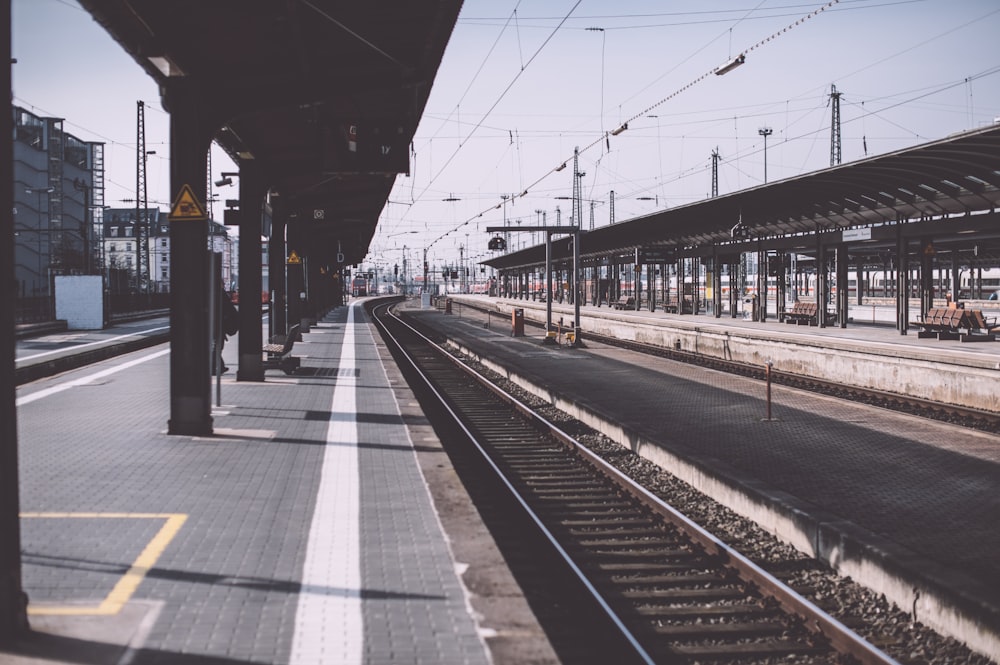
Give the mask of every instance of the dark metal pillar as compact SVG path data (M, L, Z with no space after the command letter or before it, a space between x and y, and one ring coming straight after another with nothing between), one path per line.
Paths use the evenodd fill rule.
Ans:
M552 233L546 230L545 269L546 314L546 343L550 340L548 333L552 331L552 303L553 299L552 288Z
M729 264L730 300L730 306L731 318L737 318L741 315L738 310L740 309L744 294L743 281L743 265L742 254L737 254L734 261Z
M766 321L767 315L768 285L767 287L768 278L767 251L758 248L757 257L757 276L756 274L757 311L755 314L755 320L762 322Z
M713 314L716 319L721 318L722 312L722 290L721 286L722 266L722 262L716 250L716 248L713 244L712 271L712 286L713 308Z
M828 269L826 253L826 249L819 238L818 241L816 261L817 281L816 295L817 309L817 323L820 328L826 328L826 323L827 304L829 297L829 290Z
M292 215L288 218L286 233L287 242L285 268L286 272L286 287L288 324L292 325L300 324L300 333L308 329L305 323L305 302L306 298L304 265L305 243L304 231L301 217Z
M923 317L934 306L933 302L935 293L933 276L934 256L934 251L931 239L926 238L921 242L920 263L920 312Z
M869 273L864 270L865 258L860 256L859 255L856 273L856 303L859 307L864 304L864 289L869 277Z
M580 252L581 236L579 231L582 227L582 220L578 215L576 224L577 232L572 236L573 260L572 288L574 311L574 339L573 346L578 347L582 345L581 334L580 308L583 295L580 285L581 270L580 261Z
M952 295L952 301L958 303L961 299L961 269L958 260L957 251L952 256L952 263L950 281L950 291ZM971 269L970 271L970 287L971 285Z
M211 370L210 349L208 219L185 218L172 210L170 228L171 260L170 413L168 432L175 435L210 435L212 431L210 374ZM204 94L194 86L178 81L171 84L167 94L170 113L171 157L170 163L172 200L178 202L184 189L190 191L195 203L205 209L206 189L207 152L216 127L208 121L209 114L203 103Z
M702 257L692 257L691 264L693 286L692 303L692 314L700 314L703 307L701 296L702 278Z
M786 261L787 253L780 251L775 255L775 260L777 267L775 271L776 277L776 315L779 322L783 323L787 298L787 281Z
M239 307L240 330L238 340L239 362L236 381L263 381L265 375L263 367L261 350L263 345L261 292L262 286L261 236L263 216L263 207L267 190L258 168L250 161L246 161L240 168L240 200L239 287L240 298Z
M641 308L642 286L642 259L640 250L636 249L633 269L634 289L634 310L638 312Z
M269 307L270 335L285 335L288 328L287 319L286 243L285 239L288 211L285 203L280 197L272 200L272 217L271 234L269 240L269 286L271 294L271 301ZM351 281L349 277L346 282L349 287Z
M848 268L848 247L845 243L837 246L836 254L837 266L837 319L840 328L846 328L849 309Z
M897 241L897 256L896 293L897 327L901 335L906 335L908 331L909 317L909 297L910 293L908 243L900 232Z
M654 264L647 264L646 269L647 278L648 308L650 312L654 312L656 308L655 270Z
M7 213L13 209L13 179L6 176L0 184L0 207L5 213L0 219L0 230L5 241L0 243L0 284L5 285L0 291L0 356L2 363L0 370L0 535L0 647L12 646L17 638L28 630L27 611L27 598L23 592L21 571L19 505L19 486L15 366L15 273L13 216ZM0 159L4 165L13 165L12 116L8 110L0 120ZM5 62L10 62L11 44L10 16L11 12L11 0L3 0L2 9L8 27L0 31L0 51ZM11 65L3 65L0 69L0 90L11 91Z
M682 315L684 314L684 293L685 289L684 262L684 258L677 258L675 262L675 266L677 293L676 297L677 309L677 314Z

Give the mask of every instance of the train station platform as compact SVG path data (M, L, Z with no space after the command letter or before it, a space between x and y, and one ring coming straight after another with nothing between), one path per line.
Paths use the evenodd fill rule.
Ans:
M716 326L729 328L731 357L740 354L739 347L787 347L786 356L807 352L805 346L825 349L826 364L835 366L842 351L875 355L888 369L905 356L916 358L934 373L960 357L964 371L993 371L1000 345L962 345L900 336L893 328L809 328L739 320L588 309L582 316L586 349L543 344L543 330L529 326L524 337L512 337L510 314L488 314L466 305L489 303L491 310L522 306L544 320L544 304L456 295L451 315L410 300L404 312L450 339L454 345L514 381L613 438L782 538L914 613L917 619L946 634L972 636L967 643L982 653L1000 653L1000 497L1000 436L778 386L772 387L772 420L767 419L764 382L586 341L587 323L600 316L626 338L650 327L662 327L686 349L711 335L726 337ZM571 308L556 306L554 319L572 317Z
M313 326L293 348L303 368L293 376L268 370L265 382L235 381L236 344L231 340L223 352L231 369L213 389L213 437L167 436L169 347L161 345L20 386L17 401L20 458L23 574L32 632L16 653L0 653L0 661L17 665L40 663L223 665L241 663L341 664L555 662L550 647L415 400L368 321L361 304L337 308ZM23 349L24 357L43 351Z
M609 307L581 306L580 314L583 339L589 333L761 366L771 361L775 369L861 387L893 392L1000 414L1000 392L995 388L1000 378L1000 340L966 343L957 340L919 339L915 327L903 336L893 326L893 307L852 307L853 321L843 328L831 324L824 327L781 323L773 314L768 321L756 322L739 316L683 315L647 310L617 310ZM543 325L547 319L545 302L471 295L451 295L456 315L462 317L463 304L493 311L492 322L509 330L511 311L516 308L523 310L525 320ZM574 307L566 303L553 303L552 319L555 326L561 321L563 331L572 326ZM989 318L1000 316L1000 309L982 310Z

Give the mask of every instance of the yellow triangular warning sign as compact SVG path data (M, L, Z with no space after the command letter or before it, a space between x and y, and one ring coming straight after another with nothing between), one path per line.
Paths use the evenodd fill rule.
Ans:
M295 250L292 250L287 260L287 264L301 264L301 259L297 254Z
M205 220L208 218L204 208L195 196L191 188L188 184L184 184L180 192L173 203L169 216L169 220Z

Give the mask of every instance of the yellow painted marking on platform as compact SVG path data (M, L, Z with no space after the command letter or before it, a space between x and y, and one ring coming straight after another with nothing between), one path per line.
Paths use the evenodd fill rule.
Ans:
M143 550L101 603L96 606L70 605L60 606L29 606L28 615L68 616L73 615L116 615L129 600L142 581L155 564L187 519L188 514L172 513L116 513L82 512L78 513L56 512L21 512L21 518L124 519L164 519L165 523Z

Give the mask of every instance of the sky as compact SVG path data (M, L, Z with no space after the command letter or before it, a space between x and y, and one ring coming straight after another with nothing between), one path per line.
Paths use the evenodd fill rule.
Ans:
M466 0L441 64L414 141L409 175L398 175L372 244L371 261L391 265L406 255L417 263L424 248L432 264L456 263L460 254L478 261L489 257L487 226L551 223L571 221L574 147L579 147L584 229L609 224L610 192L614 190L617 222L702 200L711 195L712 152L718 151L718 189L722 195L764 183L766 127L766 180L773 182L830 167L831 85L840 93L843 163L911 147L995 122L1000 116L1000 4L994 0L842 0L832 3L804 0L680 0L668 3L651 0ZM39 114L66 118L66 130L81 139L106 142L106 205L135 197L136 101L146 102L146 149L158 151L148 161L149 200L169 207L168 122L152 80L73 0L13 0L14 103ZM218 148L213 153L213 175L236 169ZM746 63L721 77L711 72L742 52ZM514 233L512 247L532 244L531 233Z

